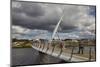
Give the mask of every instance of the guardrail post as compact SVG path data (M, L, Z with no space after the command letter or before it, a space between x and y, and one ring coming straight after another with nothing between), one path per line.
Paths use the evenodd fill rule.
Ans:
M90 46L89 53L89 61L91 61L91 48Z
M69 59L70 62L71 60L73 55L74 47L73 45L71 55Z
M58 56L58 57L62 54L63 50L63 48L61 48L61 50Z
M47 48L46 53L49 49L49 46L52 44L48 43L47 46Z

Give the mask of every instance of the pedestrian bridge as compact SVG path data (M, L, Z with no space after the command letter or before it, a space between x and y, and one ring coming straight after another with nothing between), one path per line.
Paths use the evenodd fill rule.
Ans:
M51 46L51 44L46 43L48 44L34 43L32 44L32 48L33 48L39 51L52 56L62 59L68 62L79 62L83 61L81 62L86 61L95 61L96 60L95 55L96 54L92 52L96 50L92 50L90 45L89 48L88 46L89 50L85 50L83 54L78 54L77 52L75 53L76 46L75 48L75 46L73 47L63 48L65 49L60 48L56 46ZM92 47L93 47L93 46L92 45Z

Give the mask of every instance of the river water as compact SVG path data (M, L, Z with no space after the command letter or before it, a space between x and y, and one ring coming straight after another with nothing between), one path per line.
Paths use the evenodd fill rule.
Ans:
M38 51L32 48L12 48L11 57L11 64L14 66L18 65L16 66L21 65L34 65L45 64L58 63L64 63L66 62L58 58L56 58L46 54L38 52Z

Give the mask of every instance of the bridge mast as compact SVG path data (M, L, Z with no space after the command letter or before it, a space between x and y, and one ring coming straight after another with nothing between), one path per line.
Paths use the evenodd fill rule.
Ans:
M63 13L61 17L56 26L53 32L52 37L50 41L51 43L53 39L54 39L55 35L57 32L59 26L64 16L64 10L63 8Z

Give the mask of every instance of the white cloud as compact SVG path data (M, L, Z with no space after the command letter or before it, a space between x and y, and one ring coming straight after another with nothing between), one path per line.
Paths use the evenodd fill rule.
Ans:
M22 5L18 2L12 2L12 6L13 4L12 8L20 8L21 6Z
M30 29L25 28L20 26L12 26L12 33L19 34L26 34L31 31L30 30Z
M23 38L28 39L41 38L45 39L48 38L48 31L44 30L33 29L35 30L25 28L20 26L12 26L12 38L18 38L25 39Z

